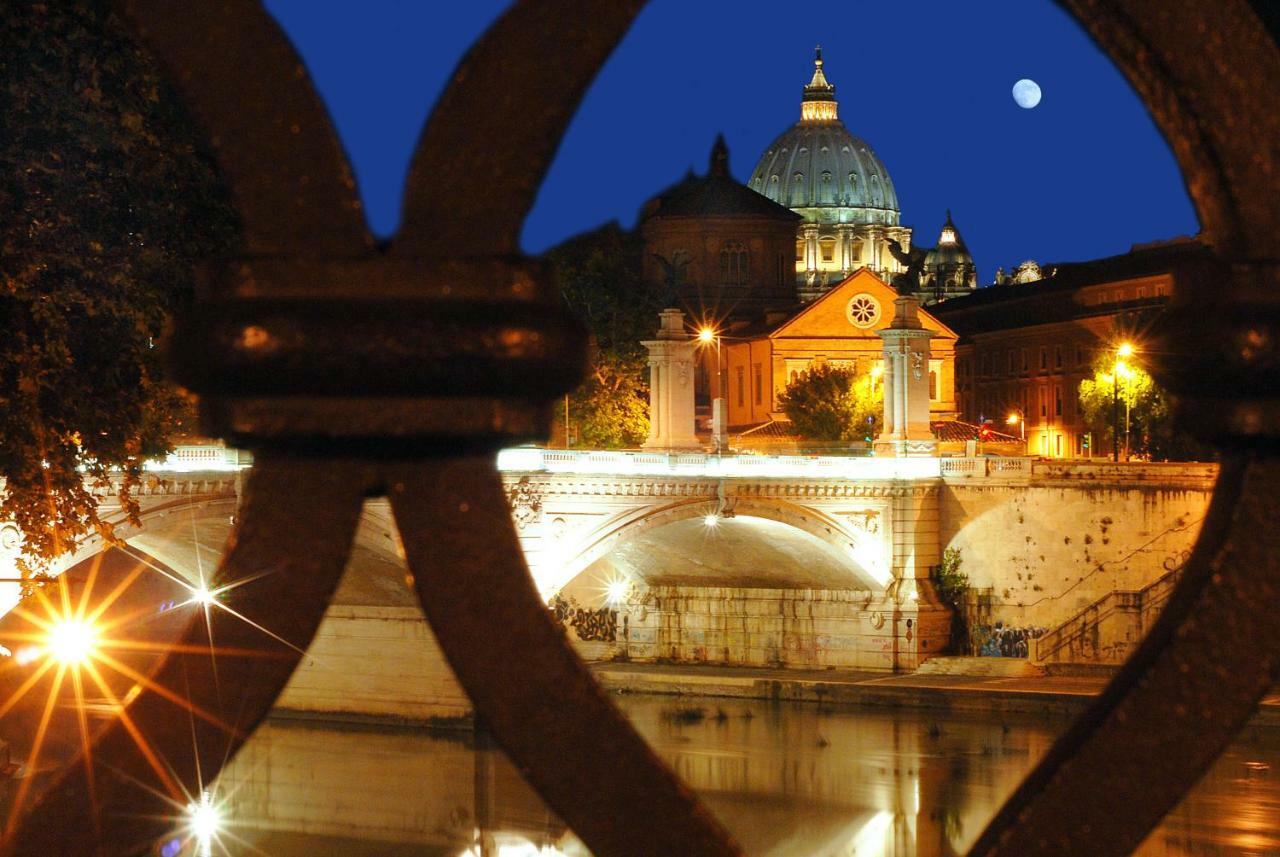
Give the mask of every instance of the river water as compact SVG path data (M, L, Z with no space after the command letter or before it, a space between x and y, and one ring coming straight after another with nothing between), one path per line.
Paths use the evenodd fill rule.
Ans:
M1067 723L997 715L918 712L743 700L624 696L617 701L656 750L705 800L753 856L928 857L963 854L996 810ZM220 779L213 794L223 805L227 831L212 851L278 857L432 855L502 857L586 855L586 850L521 780L513 766L498 751L479 747L469 734L346 727L274 718L259 729ZM1280 855L1280 728L1246 732L1141 848L1141 855Z

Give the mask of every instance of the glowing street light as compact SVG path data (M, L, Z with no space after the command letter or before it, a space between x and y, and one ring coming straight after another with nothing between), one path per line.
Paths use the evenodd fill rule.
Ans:
M1113 392L1113 462L1119 463L1119 381L1122 374L1130 374L1129 370L1124 361L1135 353L1135 349L1132 343L1126 341L1120 343L1116 349L1116 360L1114 364L1112 376ZM1126 457L1128 448L1128 410L1129 404L1126 396Z
M1021 408L1018 408L1009 414L1006 420L1006 425L1019 425L1020 438L1025 444L1025 414Z
M48 632L46 651L55 661L68 666L77 666L85 664L93 654L98 635L96 629L88 622L78 619L67 619L58 622L51 626Z
M706 527L711 528L718 526L719 520L719 515L715 512L706 514L703 520Z
M209 857L212 853L212 844L222 829L222 819L220 811L213 803L207 791L203 792L198 802L190 804L187 808L187 824L189 833L196 846L196 854L200 857Z
M215 603L217 593L208 589L207 586L202 583L191 590L191 601L205 607L210 606Z
M608 582L605 587L605 593L607 602L611 605L617 605L622 603L626 598L630 590L630 582L624 578L618 578Z
M714 328L705 325L699 329L697 340L704 345L715 344L716 354L716 387L712 410L714 442L717 454L721 454L727 440L726 433L728 416L727 411L727 398L725 394L725 388L727 384L727 374L722 367L722 358L721 337Z

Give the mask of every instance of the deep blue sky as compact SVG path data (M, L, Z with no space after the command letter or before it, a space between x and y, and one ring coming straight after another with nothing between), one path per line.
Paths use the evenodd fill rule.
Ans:
M563 144L524 230L524 249L533 253L614 218L629 227L645 199L681 178L690 165L703 172L716 132L726 133L734 176L744 181L771 140L799 118L800 90L811 74L813 46L822 43L828 77L837 87L841 119L883 159L897 188L905 224L914 226L919 243L933 244L948 206L975 257L981 282L1029 257L1042 262L1092 258L1126 251L1132 243L1195 233L1199 228L1173 157L1128 83L1066 14L1046 0L839 2L794 5L754 0L653 0L591 88ZM384 237L397 229L403 176L425 117L466 47L507 4L498 0L360 0L266 0L311 70L352 160L373 230ZM1009 89L1022 76L1037 80L1045 94L1033 111L1016 107ZM551 45L547 51L572 50L572 44ZM501 206L501 189L485 190Z

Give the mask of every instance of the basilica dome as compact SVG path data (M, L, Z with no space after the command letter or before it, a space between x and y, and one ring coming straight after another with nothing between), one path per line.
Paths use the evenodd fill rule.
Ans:
M826 80L819 50L812 80L804 89L801 120L777 138L764 153L748 181L748 187L801 214L808 221L822 224L899 225L900 211L895 190L885 166L866 142L849 131L838 117L834 86Z

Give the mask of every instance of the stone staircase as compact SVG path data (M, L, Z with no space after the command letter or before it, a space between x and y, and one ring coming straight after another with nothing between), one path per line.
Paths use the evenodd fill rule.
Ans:
M1116 665L1124 662L1143 637L1167 601L1178 579L1180 568L1170 571L1141 590L1116 590L1087 606L1070 619L1032 641L1030 654L1032 662L1043 665L1070 664Z
M923 676L1007 677L1038 677L1045 675L1045 670L1024 658L1002 657L970 657L952 656L930 658L920 665L914 675Z

